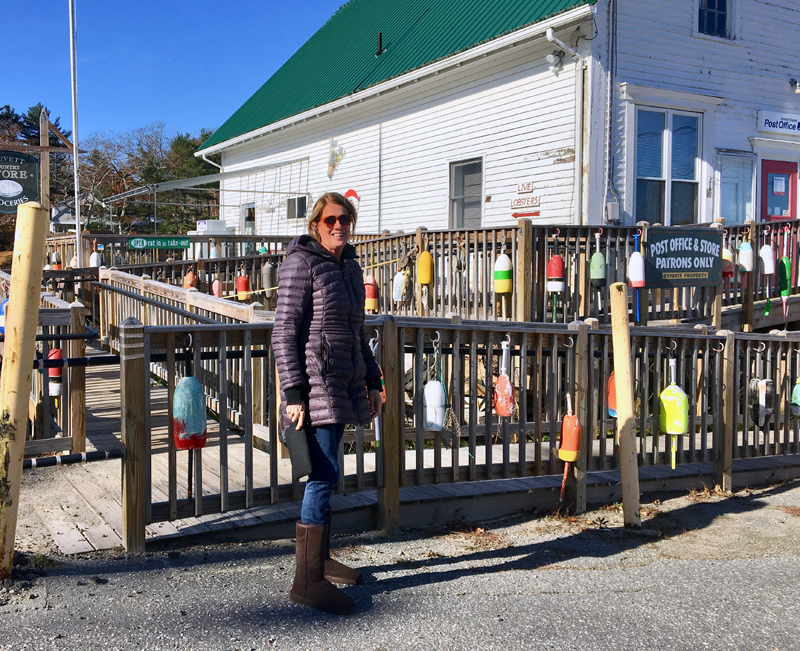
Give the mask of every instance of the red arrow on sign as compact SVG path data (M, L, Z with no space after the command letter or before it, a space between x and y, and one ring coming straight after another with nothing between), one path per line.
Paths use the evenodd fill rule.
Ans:
M536 212L518 213L514 213L513 212L512 217L516 218L527 217L536 217L540 216L540 211L534 211Z

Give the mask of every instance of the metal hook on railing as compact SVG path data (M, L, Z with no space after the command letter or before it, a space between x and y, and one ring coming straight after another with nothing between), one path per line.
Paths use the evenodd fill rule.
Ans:
M715 346L711 348L714 352L719 353L723 352L725 348L725 344L721 342L718 345L720 346L718 347Z
M560 227L555 229L556 231L554 237L560 237L561 233Z
M599 236L603 237L602 236L604 232L604 229L602 228L600 228L599 231Z
M431 341L434 345L435 346L439 344L441 339L439 331L435 331L436 335L435 339L431 337Z
M665 349L673 352L677 350L677 343L675 340L671 340L671 346L665 346Z
M759 347L755 349L755 352L761 353L765 351L766 349L766 345L764 341L760 342Z
M782 229L784 231L790 231L791 229L791 225L787 224L785 224Z
M193 338L191 333L186 333L186 335L185 335L188 339L188 343L184 346L185 350L193 347Z
M770 233L771 231L771 227L770 225L766 225L763 230L762 233L765 234L765 235Z
M378 343L380 335L380 331L376 328L375 332L375 336L369 340L368 344L374 356L376 354L377 348Z
M742 235L744 236L749 234L751 229L750 228L749 226L743 230Z
M563 344L565 348L570 348L574 347L574 340L572 336L569 336L565 338L568 339L570 343L569 344L565 343Z

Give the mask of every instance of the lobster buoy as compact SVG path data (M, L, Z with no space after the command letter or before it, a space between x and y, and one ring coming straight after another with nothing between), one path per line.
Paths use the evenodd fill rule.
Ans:
M547 291L551 293L562 293L565 289L565 267L563 257L559 254L555 254L549 259L547 266Z
M192 269L190 269L183 279L183 288L185 289L196 288L197 284L197 279Z
M57 368L48 368L49 386L49 397L55 397L60 396L62 392L62 388L63 370L61 366ZM62 348L53 348L48 351L48 360L62 360L63 358Z
M783 317L785 322L788 314L788 299L791 293L791 279L792 273L791 264L791 260L788 254L788 237L784 237L784 241L783 256L779 262L778 273L778 277L779 289L782 301Z
M268 250L264 243L261 243L260 248L259 246L258 253L259 255L263 255L268 254Z
M58 251L54 251L51 258L52 270L62 270L63 264L62 266L61 257Z
M740 271L744 273L753 271L754 267L754 256L753 249L750 243L745 241L738 246L738 262Z
M762 428L769 420L773 413L773 407L775 394L773 380L767 379L751 378L749 388L750 399L749 403L751 420Z
M52 270L52 265L49 264L45 264L44 267L44 271L48 271Z
M237 299L240 301L245 301L250 292L250 282L249 278L245 274L243 269L241 273L236 280L236 285Z
M4 335L5 329L6 313L9 301L9 297L7 294L5 298L0 305L0 335Z
M93 250L90 256L89 261L89 267L100 267L102 263L102 260L97 248L97 241L93 239Z
M212 259L216 259L220 257L219 255L219 251L215 243L212 241L210 246L209 253L209 258Z
M798 377L793 389L791 396L791 411L792 415L796 417L800 416L800 377Z
M581 446L582 428L577 416L573 412L571 402L571 397L568 393L566 397L567 403L567 412L562 419L561 434L561 438L558 453L559 459L566 462L575 462L579 458Z
M496 259L493 270L494 278L494 290L495 294L500 294L511 293L513 288L512 271L512 262L510 257L503 251Z
M611 371L607 383L607 408L609 416L613 418L617 418L617 404L615 380L615 376L614 371Z
M639 234L634 235L634 250L629 258L628 267L628 279L630 287L640 288L645 286L645 265L644 258L639 249Z
M265 297L270 300L276 296L277 280L277 265L273 263L267 263L262 268L262 283L265 290Z
M723 246L722 253L722 274L723 278L732 278L734 275L735 267L734 258L734 254L732 250L726 246Z
M495 387L494 394L494 405L495 413L501 417L510 417L515 413L514 392L513 386L509 377L508 372L510 349L510 340L501 342L502 353L500 371Z
M417 283L421 285L429 285L433 283L433 260L429 251L425 250L420 253L417 260L416 273Z
M443 426L446 407L446 397L443 385L439 380L432 380L425 385L423 393L423 409L424 429L427 431L441 431Z
M595 289L599 292L607 284L606 271L606 263L604 255L600 250L600 232L595 234L596 242L596 249L590 259L590 281L591 287Z
M674 357L669 360L670 376L670 384L660 393L660 427L663 432L672 436L671 455L671 467L675 470L677 451L677 437L688 433L688 420L689 410L688 395L676 384L676 375L677 361Z
M763 265L763 275L773 275L775 272L775 256L774 251L771 245L766 243L759 249L759 257L761 258Z
M406 300L408 284L410 273L408 269L404 269L398 271L393 278L393 300L396 302L403 302Z
M190 450L202 448L206 445L207 431L207 426L205 396L203 388L197 379L193 377L183 377L176 387L173 400L173 439L177 450Z
M222 283L218 278L213 280L211 286L211 291L213 297L222 298Z
M364 276L365 304L365 310L370 311L377 311L379 308L378 289L378 285L375 277L371 275Z

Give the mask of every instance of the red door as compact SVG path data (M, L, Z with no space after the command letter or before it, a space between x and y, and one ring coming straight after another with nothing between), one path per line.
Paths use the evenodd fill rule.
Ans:
M762 221L772 221L782 219L797 218L797 191L798 165L794 162L762 160L761 201L761 215Z

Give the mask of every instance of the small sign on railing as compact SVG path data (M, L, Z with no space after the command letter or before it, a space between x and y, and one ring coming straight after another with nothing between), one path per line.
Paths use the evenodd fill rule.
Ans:
M136 250L151 249L186 249L190 248L190 238L162 237L131 237L128 242L129 247Z
M690 229L663 227L651 227L647 232L648 241L646 246L645 263L645 283L648 288L665 288L690 286L699 287L721 286L722 282L722 230L707 228Z

